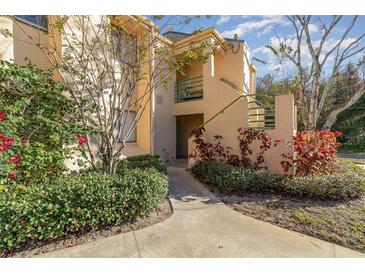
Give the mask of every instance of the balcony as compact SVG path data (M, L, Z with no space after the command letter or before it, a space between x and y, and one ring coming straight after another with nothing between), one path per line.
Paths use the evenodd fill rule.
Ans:
M203 98L203 76L197 76L199 77L189 78L191 79L178 80L175 84L175 103L179 103L188 101L197 100L202 100Z

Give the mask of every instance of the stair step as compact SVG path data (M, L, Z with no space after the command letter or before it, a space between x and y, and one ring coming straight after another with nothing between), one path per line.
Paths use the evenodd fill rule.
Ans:
M265 113L251 113L247 115L250 116L261 116L265 115L263 116L275 117L275 113L273 112L267 113L267 112Z
M274 108L268 107L249 107L248 110L255 110L260 109L269 110L273 110L274 112Z
M264 123L268 124L270 122L275 122L275 120L259 120L255 121L248 121L248 123Z
M276 127L248 127L251 129L257 129L255 130L259 129L272 130L276 129L274 128Z

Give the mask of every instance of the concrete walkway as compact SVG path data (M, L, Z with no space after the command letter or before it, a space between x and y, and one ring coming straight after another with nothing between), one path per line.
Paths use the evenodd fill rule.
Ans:
M69 248L40 255L38 257L364 257L365 255L330 243L294 232L248 217L229 208L221 202L210 192L185 171L185 165L178 164L168 168L170 180L170 198L174 213L170 218L162 222L140 230L106 238Z

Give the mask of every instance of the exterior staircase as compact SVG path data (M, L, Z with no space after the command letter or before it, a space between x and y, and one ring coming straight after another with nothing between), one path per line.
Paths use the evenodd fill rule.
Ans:
M240 94L242 94L242 97L247 99L248 105L248 128L257 129L265 129L270 130L275 129L275 104L265 104L257 99L255 94L250 94L234 84L225 78L221 78L220 81L227 85L236 91Z

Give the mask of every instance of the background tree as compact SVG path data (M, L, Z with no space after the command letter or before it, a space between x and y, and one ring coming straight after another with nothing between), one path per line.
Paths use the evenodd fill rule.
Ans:
M92 127L97 136L98 146L97 153L93 150L89 139L86 146L87 159L92 167L96 168L97 157L101 159L103 171L107 173L114 173L127 140L143 116L155 90L168 82L176 71L183 73L183 68L188 64L194 62L206 62L209 52L214 51L215 46L204 42L192 42L177 58L174 50L160 35L164 28L159 28L141 16L63 16L49 24L50 32L56 31L62 38L62 48L57 48L57 35L53 36L54 42L50 47L43 48L35 35L31 35L15 20L19 27L45 54L56 73L68 87L70 95L77 107L77 114L87 127ZM191 17L178 23L183 25L191 21ZM165 26L169 26L171 20L164 18ZM155 20L161 20L162 16L156 16ZM135 112L135 117L131 117L131 112Z
M279 44L278 49L267 45L281 61L285 60L294 65L297 71L298 79L298 86L296 98L300 115L303 119L305 129L315 129L321 113L324 107L329 94L333 89L333 83L341 68L341 66L351 58L363 54L365 50L364 42L365 32L358 35L357 38L350 38L351 31L357 22L358 16L353 16L350 22L343 31L339 30L338 25L343 16L333 16L328 24L325 24L320 17L306 16L287 16L295 31L295 37L293 41L288 41L277 37ZM356 103L365 92L364 82L355 88L352 94L345 103L332 110L328 117L324 123L322 128L331 128L338 115ZM319 40L314 40L310 31L310 26L314 24L320 27L321 32ZM339 34L339 38L332 46L329 42L331 35L335 32ZM310 62L305 62L305 54L309 54L310 58ZM329 73L325 78L325 72ZM322 81L324 77L326 81Z
M333 110L341 109L341 106L345 105L361 86L364 81L363 61L356 64L349 62L336 76L334 81L332 91L329 95L326 103L320 116L318 123L323 125L325 122L334 121L330 117L331 113L334 114ZM332 126L333 129L344 132L342 139L342 141L365 139L364 137L365 129L365 96L363 95L355 104L343 111L338 115L336 115L337 119Z

